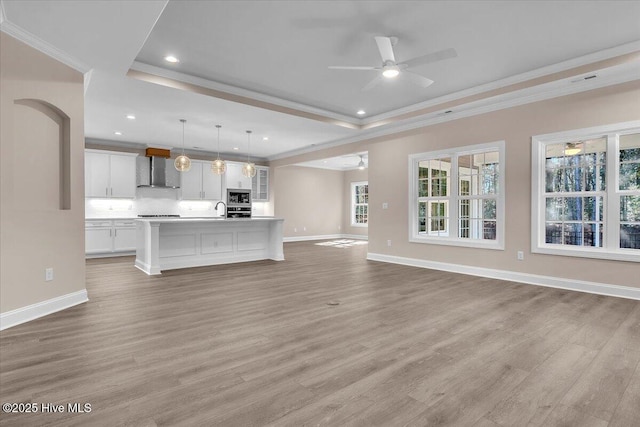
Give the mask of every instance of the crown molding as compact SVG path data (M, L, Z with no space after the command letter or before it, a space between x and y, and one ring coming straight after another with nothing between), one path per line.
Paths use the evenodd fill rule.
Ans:
M180 147L154 143L138 143L126 141L120 141L97 138L87 137L85 139L85 148L87 144L94 146L104 147L105 149L112 148L122 148L140 151L149 148L160 148L169 150L173 152L182 152L182 148ZM184 153L189 156L197 157L202 156L213 157L217 156L217 152L215 151L191 149L185 149ZM233 161L244 161L247 156L236 153L226 152L221 152L219 156L225 157ZM255 156L251 155L251 160L256 162L263 163L268 161L266 157Z
M3 17L0 21L0 30L33 48L53 58L79 72L85 74L91 70L90 66L77 59L71 55L59 49L47 42L39 38L33 34L14 24L8 20L4 8L4 3L0 2L0 17Z
M326 122L345 127L359 129L362 120L330 111L238 87L182 73L135 61L130 68L128 75L133 78L180 89L199 93L210 96L293 115L315 120ZM176 87L173 82L185 83L191 86Z
M4 8L4 4L3 0L0 0L0 26L6 19L6 13Z
M554 98L597 89L640 79L640 60L631 62L587 73L598 77L586 80L574 76L535 86L459 105L451 109L452 113L446 114L444 109L420 116L361 131L358 135L289 151L268 157L267 161L274 161L335 147L392 135L450 121Z
M364 126L385 120L389 120L401 115L412 113L418 110L430 108L438 105L454 101L520 83L587 65L640 51L640 40L606 49L558 63L519 74L460 91L426 101L362 119L361 122Z

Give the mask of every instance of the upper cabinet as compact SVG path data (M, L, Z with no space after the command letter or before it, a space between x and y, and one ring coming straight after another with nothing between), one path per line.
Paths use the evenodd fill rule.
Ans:
M212 172L210 168L210 162L204 161L192 160L190 170L186 172L181 172L181 187L183 200L222 200L222 177Z
M136 192L136 160L137 154L131 153L118 153L99 150L85 150L85 197L91 197L114 198L135 198Z
M256 175L252 179L252 199L255 201L268 201L269 197L269 168L264 166L256 166Z
M225 185L225 189L252 189L252 182L251 178L245 177L242 173L242 168L244 163L231 162L229 161L225 163L227 163L227 169L224 175ZM225 192L225 198L226 196L226 190Z

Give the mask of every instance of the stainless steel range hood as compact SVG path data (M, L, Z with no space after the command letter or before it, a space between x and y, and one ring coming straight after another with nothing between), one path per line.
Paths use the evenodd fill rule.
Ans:
M180 188L180 175L173 165L173 160L162 156L153 155L149 156L149 149L147 149L147 157L138 156L137 161L136 169L137 181L137 187L170 188Z

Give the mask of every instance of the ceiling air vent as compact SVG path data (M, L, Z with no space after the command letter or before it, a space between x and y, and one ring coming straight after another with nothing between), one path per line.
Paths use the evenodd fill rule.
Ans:
M577 83L593 79L597 77L597 74L592 74L587 76L586 76L572 80L571 79L571 83Z

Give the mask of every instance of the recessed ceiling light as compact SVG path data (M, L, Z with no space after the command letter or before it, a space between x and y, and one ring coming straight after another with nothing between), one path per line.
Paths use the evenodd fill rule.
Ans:
M269 138L265 136L264 138L263 136L263 140L265 141L268 141Z
M172 63L178 63L179 61L179 59L174 56L171 55L164 57L165 61Z
M118 131L115 131L114 134L120 136L122 135L122 132Z
M363 110L358 110L357 113L359 115L364 115L367 113Z
M130 120L134 120L136 119L135 115L130 114L125 117Z
M233 150L239 150L239 148L237 147L233 147Z

